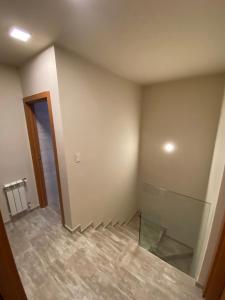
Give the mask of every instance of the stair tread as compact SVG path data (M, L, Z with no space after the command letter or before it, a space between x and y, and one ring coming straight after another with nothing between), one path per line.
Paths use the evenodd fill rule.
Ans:
M107 229L102 229L101 231L102 235L107 239L105 240L109 240L114 246L115 247L120 251L122 251L124 247L124 243L125 244L118 236L117 237L115 233L109 230L109 228L105 228Z
M89 238L90 241L99 249L106 255L112 258L112 260L118 257L120 253L120 250L100 231L92 229L94 230L86 232L85 231L84 235Z
M139 230L134 228L130 223L123 226L123 227L127 229L136 236L138 236L139 232Z
M139 232L140 222L140 216L138 213L137 215L133 217L133 219L126 225L132 228L136 231Z
M163 236L157 248L153 251L152 252L161 258L165 259L168 258L178 258L185 257L193 255L193 249L187 246L182 244L175 240L167 236Z
M117 227L111 226L110 226L106 229L112 232L116 235L117 235L117 237L123 240L124 244L125 244L130 241L132 240L133 242L133 239L128 236L116 226Z
M147 249L152 250L157 249L166 232L166 229L163 227L151 222L142 222L141 234L140 239L141 246L142 246Z
M121 231L132 239L137 242L138 240L138 236L133 233L130 229L125 226L116 225L115 228Z

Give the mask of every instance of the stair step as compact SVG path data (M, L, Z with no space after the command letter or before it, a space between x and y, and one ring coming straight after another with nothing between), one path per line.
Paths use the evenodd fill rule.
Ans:
M115 228L119 230L129 237L136 242L138 241L138 236L133 233L130 229L125 226L116 225Z
M141 246L150 251L154 251L154 250L158 249L159 245L164 237L167 229L159 225L149 221L147 223L144 219L142 222L140 241Z
M124 244L128 244L126 243L132 240L133 242L133 239L132 239L119 229L118 226L114 227L112 226L110 226L106 229L112 232L114 234L120 239L122 240Z
M193 254L193 249L165 235L164 235L159 244L157 248L150 252L165 260L168 259L184 258L191 257Z
M130 223L123 226L123 227L130 231L131 233L137 237L139 234L139 230L134 228Z
M111 242L109 238L108 238L99 230L94 230L83 233L87 238L88 236L89 241L93 243L103 254L109 258L113 259L111 260L117 259L121 252L115 244Z
M182 259L182 258L184 259L193 257L193 251L191 251L188 253L189 252L185 253L178 254L163 256L165 257L159 257L164 260L177 259Z
M190 274L192 261L193 260L193 256L189 256L191 257L176 258L170 259L164 259L164 261L168 263L178 269L187 274Z
M111 231L110 232L109 228L106 228L101 230L101 233L105 238L108 242L113 243L111 244L121 252L123 250L125 243L117 236Z
M135 231L139 232L140 222L140 214L138 214L134 216L133 219L126 225L128 226L135 230Z

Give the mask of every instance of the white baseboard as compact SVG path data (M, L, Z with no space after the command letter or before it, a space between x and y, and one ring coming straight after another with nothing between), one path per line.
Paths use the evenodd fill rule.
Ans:
M132 220L134 217L140 213L138 209L137 211L130 216L127 221L124 222L124 225L128 225Z
M138 210L130 216L127 220L122 222L116 221L112 222L114 221L111 220L106 223L102 222L104 221L98 223L95 227L94 224L94 223L92 220L90 223L83 227L80 225L75 226L77 227L72 228L66 224L64 225L67 230L72 233L79 231L80 233L84 233L87 229L91 227L95 229L96 231L99 227L103 226L105 230L109 225L114 226L119 225L121 226L129 224L134 217L141 212L138 211Z
M94 228L96 231L99 227L104 226L104 222L99 222Z
M112 223L112 226L115 227L115 226L120 224L120 222L118 221L116 221Z
M92 220L90 223L83 228L81 228L81 233L85 232L87 229L91 227L94 228L94 224Z
M195 284L198 288L203 289L203 285L201 284L197 281L195 281Z
M80 227L81 229L81 225L78 225L73 228L72 228L69 226L65 224L64 226L70 233L74 233L78 231L81 232Z
M108 221L104 226L104 228L106 228L111 225L112 225L112 220Z
M119 225L122 226L126 225L127 221L126 220L121 222L120 221Z

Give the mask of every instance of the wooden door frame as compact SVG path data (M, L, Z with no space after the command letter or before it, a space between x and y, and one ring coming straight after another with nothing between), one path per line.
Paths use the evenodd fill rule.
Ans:
M5 300L10 300L14 299L21 300L27 300L27 298L21 281L19 275L13 256L5 229L1 213L0 211L0 294L3 298Z
M204 296L206 300L218 300L223 299L224 295L225 281L225 215L224 217L224 221L223 226L221 232L220 239L215 257L206 285L204 289L203 296Z
M41 159L41 154L39 141L36 122L32 104L43 101L47 102L50 124L51 133L53 148L55 164L58 189L60 206L61 212L62 224L65 224L62 196L60 178L59 168L55 134L54 124L52 110L51 99L49 90L44 92L39 93L23 98L25 114L26 118L28 134L29 138L34 171L37 189L39 199L40 207L47 207L47 196L45 183L44 176L43 165Z

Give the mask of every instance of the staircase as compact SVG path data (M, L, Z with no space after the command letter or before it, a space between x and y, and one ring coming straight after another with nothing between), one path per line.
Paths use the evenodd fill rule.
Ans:
M191 263L193 258L193 249L186 245L174 239L167 235L167 229L152 222L143 218L142 220L141 229L140 245L163 260L167 262L175 267L188 274L189 274L190 270Z
M106 255L108 251L118 257L124 254L127 248L125 247L132 247L138 244L147 250L173 266L188 274L190 270L190 266L193 258L193 249L166 235L166 228L164 228L148 221L144 226L142 225L141 239L139 236L140 216L141 215L137 214L128 222L123 225L117 224L113 225L111 222L106 226L99 224L96 229L91 224L82 231L82 234L94 241L95 245L101 249Z
M111 223L107 226L100 225L97 229L90 227L83 232L82 234L94 243L96 247L101 249L101 251L107 255L110 253L112 261L116 258L117 262L129 252L127 248L132 249L132 247L136 248L139 238L139 216L136 214L128 224L120 225L121 224L112 225Z

